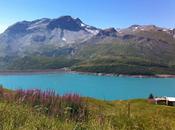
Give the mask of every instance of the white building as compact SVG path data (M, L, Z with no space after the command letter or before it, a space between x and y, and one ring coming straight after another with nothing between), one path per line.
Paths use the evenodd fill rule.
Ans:
M175 106L175 97L157 97L159 98L154 98L156 104L167 105L171 106Z

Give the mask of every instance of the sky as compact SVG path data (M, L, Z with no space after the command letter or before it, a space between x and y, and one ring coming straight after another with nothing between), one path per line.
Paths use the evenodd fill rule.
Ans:
M134 24L141 24L139 25L148 24L154 24L158 26L170 28L175 28L175 0L0 0L0 34L9 26L19 21L25 20L29 21L34 20L41 18L57 18L61 16L67 15L71 15L73 17L77 17L81 19L84 23L101 28L115 27L116 28L124 28Z

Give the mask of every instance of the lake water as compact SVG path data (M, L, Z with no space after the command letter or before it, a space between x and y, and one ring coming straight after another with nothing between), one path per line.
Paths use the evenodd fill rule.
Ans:
M175 78L139 78L123 77L101 76L90 75L73 73L68 73L58 72L60 73L36 74L4 75L0 75L0 84L10 89L35 89L37 88L43 90L54 90L60 94L69 93L77 93L81 95L81 96L85 96L92 97L100 99L109 100L127 99L136 98L147 98L151 92L153 95L160 96L175 96Z

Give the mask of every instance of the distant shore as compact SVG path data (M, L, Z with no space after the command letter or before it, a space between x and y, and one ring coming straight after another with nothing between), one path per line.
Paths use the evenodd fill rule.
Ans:
M121 77L126 77L141 78L175 78L175 75L162 74L150 75L136 75L122 74L113 74L99 73L85 72L81 72L77 71L79 72L75 71L70 71L73 72L83 74L95 75L100 76L106 76Z
M73 71L67 68L62 68L60 69L54 69L38 70L10 70L0 71L0 75L14 75L18 74L16 75L29 74L38 74L53 73L57 73L61 72L72 73L87 74L90 75L105 76L123 77L127 77L140 78L175 78L175 75L164 74L148 75L137 75L121 74L111 74L101 73L85 72L77 71Z
M12 75L10 74L14 75L12 74L16 75L17 73L17 75L20 74L18 75L22 74L20 75L25 74L38 74L51 73L66 72L68 72L63 69L46 69L44 70L10 70L0 71L0 75Z

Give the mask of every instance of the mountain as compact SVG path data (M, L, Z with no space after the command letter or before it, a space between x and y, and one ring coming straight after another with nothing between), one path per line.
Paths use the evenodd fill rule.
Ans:
M56 19L51 19L45 18L32 21L24 21L16 23L8 28L5 32L0 35L0 66L1 70L8 70L45 69L55 69L65 67L70 67L74 70L81 71L126 74L175 74L175 29L170 29L154 26L156 25L133 25L127 28L121 29L110 28L104 29L97 28L86 24L78 18L73 18L70 16L63 16Z
M173 29L172 32L173 38L175 38L175 29Z
M25 21L19 22L9 27L0 37L0 44L1 48L4 48L4 53L0 55L1 57L4 56L11 56L16 55L22 57L20 56L25 56L29 54L40 53L42 53L43 49L48 47L53 49L58 48L65 46L71 46L87 40L98 33L99 29L96 28L85 24L79 19L77 18L75 19L70 16L64 16L57 19L49 19L45 18L29 22L30 21Z

